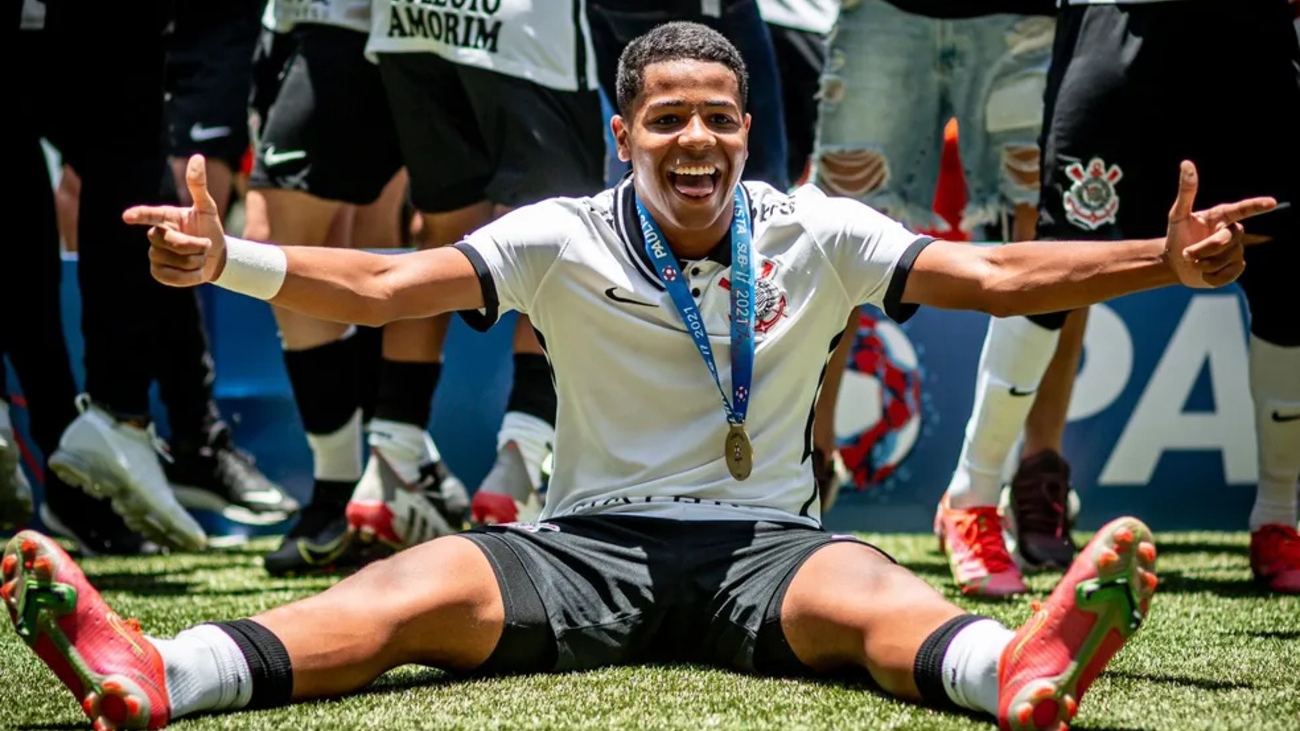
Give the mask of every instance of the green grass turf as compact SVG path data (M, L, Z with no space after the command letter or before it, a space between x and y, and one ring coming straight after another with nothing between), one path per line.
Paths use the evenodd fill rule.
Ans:
M431 670L411 667L391 672L365 693L346 699L232 716L183 719L173 727L190 731L225 729L596 729L922 729L949 730L994 728L989 721L929 711L885 698L864 686L755 678L691 667L618 668L578 674L458 681ZM1159 536L1161 584L1148 622L1095 684L1082 705L1074 729L1300 729L1300 597L1265 596L1249 581L1245 534L1185 533ZM173 557L86 560L84 569L122 616L137 616L149 633L165 637L197 621L240 617L324 589L327 579L270 580L261 572L259 555L271 544L259 541L239 549ZM70 729L88 726L76 703L10 630L0 631L0 729ZM947 583L948 571L930 536L867 536L964 606L1016 626L1030 614L1028 599L985 603L957 598ZM1034 595L1044 597L1060 574L1032 576Z

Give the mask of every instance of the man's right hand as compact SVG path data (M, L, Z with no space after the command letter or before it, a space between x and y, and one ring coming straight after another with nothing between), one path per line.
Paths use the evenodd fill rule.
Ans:
M224 234L217 207L207 187L205 159L200 155L194 155L189 159L186 170L186 183L194 204L187 208L172 206L134 206L123 213L123 220L130 224L149 226L150 256L151 274L164 285L180 287L194 286L215 280L224 266L226 256Z

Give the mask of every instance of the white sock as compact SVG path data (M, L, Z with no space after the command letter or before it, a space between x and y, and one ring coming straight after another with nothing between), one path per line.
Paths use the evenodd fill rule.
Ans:
M315 479L340 482L356 482L361 476L364 465L362 442L361 410L357 409L347 423L335 431L327 434L316 434L308 433L306 437L313 456L313 473Z
M200 625L183 631L171 640L149 638L159 652L163 660L172 719L197 712L242 709L251 701L253 689L252 678L247 661L233 639L224 631L213 625Z
M506 412L498 434L497 445L498 451L509 441L514 441L519 449L534 488L540 487L542 465L554 442L555 430L551 424L535 416L516 411Z
M0 398L0 431L12 432L13 428L10 416L10 408L8 402Z
M944 688L952 701L963 708L997 715L999 685L998 668L1002 652L1014 635L1013 631L994 620L986 619L969 623L953 637L942 659L942 671Z
M961 454L947 490L950 507L963 509L997 504L1001 487L1003 466L1020 433L1033 402L1033 396L1054 354L1060 330L1048 330L1023 317L991 318L978 367L974 406L966 428Z
M1280 524L1295 527L1297 520L1297 504L1296 485L1300 472L1300 347L1280 347L1251 335L1250 341L1250 383L1255 407L1259 469L1259 482L1249 524L1252 531L1266 524Z
M426 429L412 424L376 418L369 421L369 445L383 450L389 461L402 479L412 483L418 478L418 470L421 465L442 460L440 453Z

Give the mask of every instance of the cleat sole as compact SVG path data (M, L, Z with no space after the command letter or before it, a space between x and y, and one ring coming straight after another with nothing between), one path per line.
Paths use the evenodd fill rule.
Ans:
M150 705L148 696L132 679L118 675L102 676L90 668L69 640L58 623L59 618L76 610L77 592L75 587L53 581L60 557L51 547L56 545L21 533L8 544L4 558L23 556L23 561L13 561L14 575L0 592L4 594L17 633L81 700L82 708L96 729L147 729L150 721ZM74 687L70 680L74 678L79 687Z
M1094 578L1080 582L1075 588L1076 611L1091 612L1097 619L1080 645L1074 661L1060 675L1034 680L1019 688L1007 707L1012 710L1002 726L1010 731L1065 731L1078 709L1079 682L1083 677L1094 678L1119 645L1109 641L1115 634L1125 641L1137 631L1144 620L1158 581L1154 567L1155 551L1150 530L1137 519L1123 518L1108 525L1109 533L1099 534L1081 557L1091 561L1098 575Z

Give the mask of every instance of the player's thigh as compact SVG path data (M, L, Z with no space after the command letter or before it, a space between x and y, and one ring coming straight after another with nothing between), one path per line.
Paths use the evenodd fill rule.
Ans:
M380 53L378 65L399 143L402 157L409 175L411 200L416 209L426 214L451 213L486 200L485 190L493 172L494 163L487 150L466 91L461 82L456 65L432 53Z
M496 651L480 670L484 672L532 672L554 670L580 670L643 660L656 649L656 629L663 625L664 609L656 599L655 576L663 576L676 559L667 543L637 529L635 521L595 517L562 518L543 522L480 526L463 535L478 544L492 564L503 598L505 628Z
M950 22L959 56L952 66L951 101L959 126L959 146L966 179L968 206L961 219L966 230L998 221L1004 211L1018 205L1038 207L1040 158L1038 144L1043 116L1043 99L1055 23L1051 17L998 14Z
M944 599L933 587L875 547L857 541L837 541L814 551L791 577L780 603L780 634L791 656L813 671L826 672L845 667L867 667L880 680L879 670L894 671L911 669L918 647L939 625L964 611Z
M376 200L402 164L380 77L363 55L365 33L323 25L302 25L295 30L296 44L277 94L266 115L254 159L249 188L266 192L273 239L289 243L321 244L330 220L319 208L342 204L365 205ZM271 196L289 203L287 208L273 205ZM276 192L293 192L301 195L280 195Z
M935 28L938 21L898 10L885 0L865 0L861 4L843 9L830 44L829 59L823 81L819 125L812 166L812 182L830 194L847 196L864 201L913 226L927 227L935 221L932 211L933 195L937 180L942 128Z
M559 91L522 79L471 67L460 67L459 73L470 100L488 154L496 163L485 189L487 199L498 205L515 208L552 197L593 195L605 187L605 166L606 152L603 117L598 91Z

